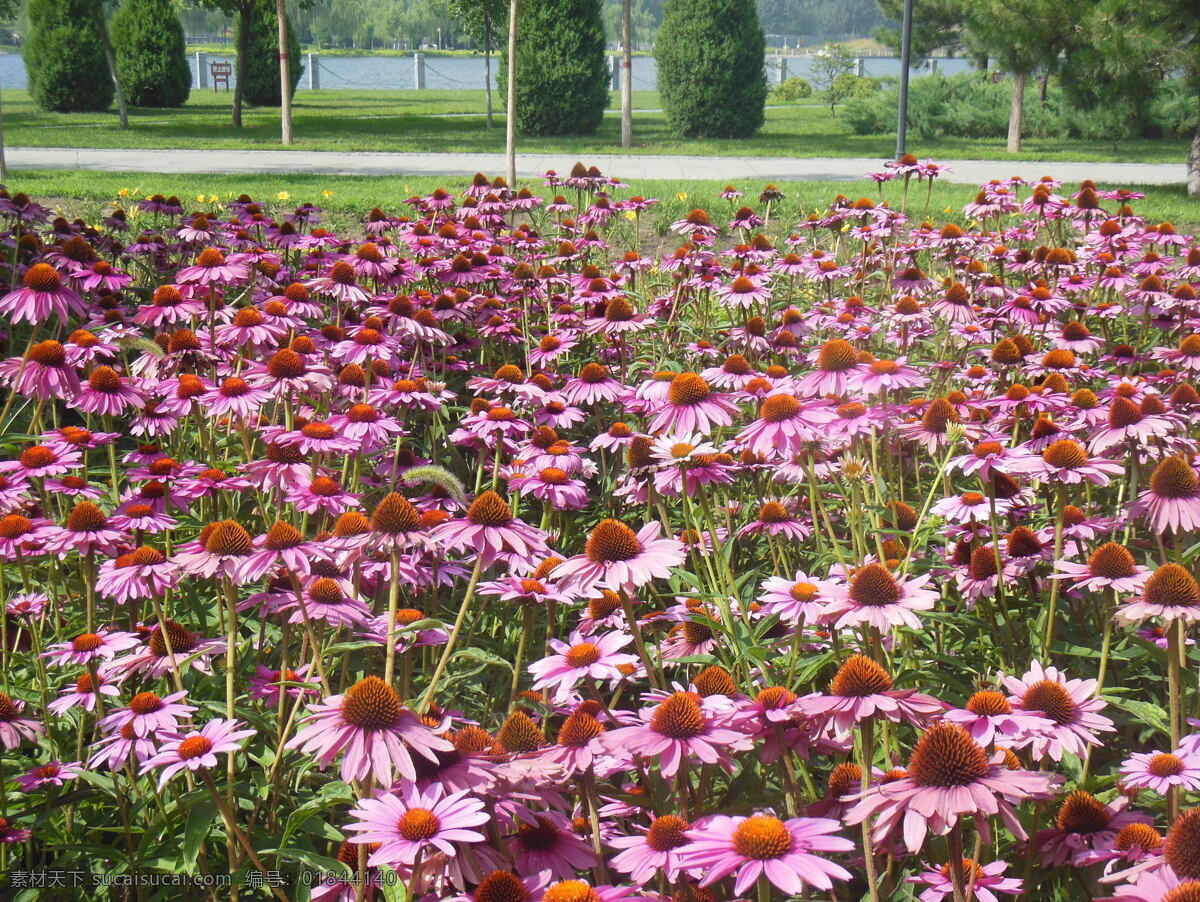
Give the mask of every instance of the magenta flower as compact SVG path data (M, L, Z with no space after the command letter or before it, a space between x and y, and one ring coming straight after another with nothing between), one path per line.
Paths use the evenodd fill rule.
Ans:
M349 815L357 819L347 824L346 829L357 833L350 842L379 844L367 860L370 866L401 864L411 866L422 851L433 848L450 858L456 856L456 843L476 843L485 840L484 834L470 828L481 826L490 819L482 801L469 795L466 790L446 795L442 786L434 784L423 792L411 785L403 788L401 796L383 792L377 798L360 800L357 807L350 810Z
M1008 862L1000 860L981 865L970 859L963 859L965 886L973 887L973 896L983 902L999 902L996 894L1017 895L1023 891L1023 880L1016 878L1003 876L1008 867ZM926 865L926 869L919 875L907 877L906 882L927 887L919 897L920 902L940 902L955 893L949 864L938 866Z
M700 869L704 874L700 885L707 886L735 873L734 893L740 895L752 887L761 875L788 896L801 894L807 884L821 891L831 891L834 880L850 880L851 873L814 852L847 852L855 847L849 839L831 835L842 829L837 821L825 818L794 818L784 821L770 814L760 813L748 817L716 815L686 831L689 843L680 850L679 857L684 867Z
M85 665L92 661L107 661L120 652L139 645L140 641L135 634L124 632L101 629L94 633L84 633L69 642L53 644L41 655L48 659L49 666L62 667L68 664Z
M929 574L908 578L895 576L882 564L873 562L863 566L854 572L847 584L829 584L829 602L824 615L831 620L836 628L859 624L867 624L885 634L895 626L903 625L920 630L921 622L914 612L934 609L939 593L923 588L930 578Z
M1182 750L1171 753L1158 752L1135 753L1121 763L1122 785L1133 788L1145 788L1165 797L1172 787L1179 787L1183 791L1192 791L1200 789L1200 759Z
M6 694L0 692L0 747L11 749L18 747L23 740L34 740L45 733L45 726L34 719L22 716L25 704L22 700L13 698Z
M139 773L144 774L158 767L163 767L158 784L160 791L173 775L185 769L195 772L203 768L213 768L218 764L217 753L236 754L245 739L256 734L254 729L238 730L241 724L238 720L214 719L209 721L198 731L193 731L165 743L158 753L142 763Z
M436 753L452 751L453 747L449 742L436 736L415 714L403 707L398 693L378 677L368 676L357 682L343 694L328 697L322 703L312 704L300 730L286 745L316 756L323 769L340 753L344 753L340 773L344 782L363 780L373 773L378 785L391 785L394 770L407 780L416 780L416 773L411 751L436 763Z
M36 263L27 269L22 279L22 287L0 297L0 314L5 314L13 324L24 322L36 325L51 319L66 321L72 312L82 313L85 309L82 299L74 292L63 285L61 275L54 267L46 263Z
M843 735L865 719L882 717L894 722L908 722L924 727L946 709L946 705L938 700L913 690L895 690L891 676L883 666L863 655L851 655L841 666L831 684L829 694L813 694L799 699L796 706L805 714L832 726L836 732Z
M77 779L81 768L81 762L64 763L57 761L51 761L45 764L36 766L27 771L16 778L18 786L22 792L30 792L48 785L58 787L62 786L66 781Z
M1044 667L1035 660L1023 677L1004 676L1001 681L1011 694L1008 700L1014 708L1040 715L1053 722L1053 727L1033 737L1029 744L1034 759L1048 757L1059 762L1065 752L1083 758L1089 745L1100 745L1098 733L1115 731L1113 722L1097 713L1108 704L1096 696L1097 680L1070 680L1054 667Z
M650 432L673 432L708 436L716 426L728 426L738 409L725 395L713 392L707 382L696 373L685 372L677 375L671 380L666 401L655 408L648 428Z
M657 578L668 578L671 567L681 564L686 556L682 544L675 539L659 538L660 524L653 520L636 533L618 520L608 519L601 521L592 531L587 541L584 554L571 557L554 569L550 576L563 587L585 595L598 588L631 592Z
M189 719L197 707L179 702L186 696L186 692L180 691L161 697L151 691L143 691L133 696L128 707L110 711L98 724L104 732L118 732L129 728L136 737L146 738L159 731L165 734L173 734L177 729L179 721Z
M484 567L489 567L500 555L511 555L527 561L549 553L543 532L514 516L510 507L496 492L488 490L482 493L472 502L464 517L449 520L434 529L430 537L447 549L469 548L475 552Z
M1175 533L1193 531L1200 528L1200 476L1187 459L1181 455L1166 458L1157 465L1152 473L1149 490L1139 494L1129 511L1129 515L1146 519L1157 533L1164 533L1169 530Z
M655 706L642 709L640 713L641 724L622 727L605 734L605 745L610 755L630 761L634 755L658 759L660 772L666 778L673 777L685 760L696 759L706 764L730 765L728 750L744 750L752 745L748 737L723 725L723 721L702 706L700 696L695 693L679 691L668 696Z
M1027 798L1048 798L1052 784L1051 775L1008 768L1003 751L990 756L956 723L938 723L923 734L912 754L906 776L890 782L879 782L853 798L856 803L845 815L846 823L857 824L875 816L873 838L876 843L884 843L902 824L904 844L913 855L921 849L929 832L939 836L949 832L962 817L973 816L978 829L988 831L988 818L998 814L1005 825L1019 840L1027 838L1013 806Z
M552 699L559 704L568 700L571 691L581 680L588 679L598 683L618 681L623 678L622 670L637 665L638 656L618 651L632 641L633 636L615 631L600 635L594 634L585 638L579 631L572 633L568 644L552 638L548 644L557 653L529 665L528 671L535 676L534 689L552 689Z

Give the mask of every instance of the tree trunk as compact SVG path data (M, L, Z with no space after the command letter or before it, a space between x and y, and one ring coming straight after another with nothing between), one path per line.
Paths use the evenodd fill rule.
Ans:
M278 32L281 97L281 145L289 145L293 144L291 80L291 64L288 40L288 24L286 8L286 0L276 0L276 7L278 23Z
M493 107L491 77L491 45L492 35L490 13L484 12L484 36L486 111L486 127L489 129L493 128Z
M118 105L120 127L123 131L128 129L128 113L122 84L116 66L115 56L107 28L103 10L103 0L94 0L91 7L95 29L100 40L110 75L114 84L116 98Z
M251 17L251 4L254 0L242 0L238 13L239 28L238 32L236 69L232 105L232 127L241 128L243 124L242 119L243 90L248 42L248 35Z
M1190 149L1187 166L1187 187L1189 197L1200 198L1200 122L1198 122Z
M0 113L0 179L6 179L8 173L5 153L4 138L2 113Z
M1021 151L1021 138L1023 127L1023 106L1026 78L1026 72L1012 73L1012 95L1007 140L1007 153L1017 153Z
M516 183L516 153L515 149L516 129L516 63L515 59L517 34L518 0L510 0L507 71L506 150L506 170L509 187L515 189Z
M1047 104L1048 83L1050 75L1048 69L1042 76L1040 80L1039 95L1040 106L1043 110Z
M632 54L631 31L631 0L622 0L621 24L622 34L621 95L621 139L622 147L627 149L633 147L632 96Z

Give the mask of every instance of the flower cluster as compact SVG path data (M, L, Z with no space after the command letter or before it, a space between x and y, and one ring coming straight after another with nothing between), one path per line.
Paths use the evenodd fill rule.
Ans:
M668 228L668 250L649 250L641 217L656 204L596 170L546 174L544 196L478 175L461 193L440 189L348 224L310 204L284 211L244 196L194 211L157 194L88 225L0 189L5 229L0 487L0 794L0 874L33 864L128 872L324 871L314 900L377 900L397 880L420 902L706 902L719 899L1101 899L1183 902L1199 899L1200 779L1193 644L1199 609L1200 468L1194 427L1200 412L1200 244L1134 212L1135 191L992 180L954 221L937 226L884 201L846 199L793 217L783 190L721 192L729 211L683 210ZM934 180L944 167L905 157L875 181Z

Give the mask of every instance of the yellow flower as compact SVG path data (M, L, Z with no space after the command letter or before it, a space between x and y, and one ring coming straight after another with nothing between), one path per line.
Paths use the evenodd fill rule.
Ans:
M953 208L949 206L948 206L942 211L946 214L949 214L953 212Z
M128 188L121 188L117 194L121 197L127 197L131 194Z
M290 198L290 193L286 191L279 191L276 198L280 201L288 201Z
M218 195L214 194L209 196L209 203L215 204L219 203L220 199Z
M626 211L625 216L626 220L632 221L637 218L637 213L631 210L630 211Z
M682 201L686 200L688 196L686 192L677 192L676 196L678 200Z
M202 194L198 194L196 198L198 203L204 203L206 200L206 195Z
M841 228L841 232L848 232L851 228L851 224L847 222L843 224Z
M322 195L324 198L328 198L332 196L334 192L329 189L325 189L322 191Z

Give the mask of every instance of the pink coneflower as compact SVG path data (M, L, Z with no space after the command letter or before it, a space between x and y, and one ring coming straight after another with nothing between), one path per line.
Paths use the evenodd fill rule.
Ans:
M23 275L21 288L0 297L0 313L8 316L13 325L24 321L35 325L54 318L66 322L71 312L82 313L86 309L82 299L74 292L63 285L62 277L54 267L46 263L34 263Z
M1139 494L1129 511L1130 517L1143 517L1148 520L1155 532L1163 533L1169 530L1175 533L1191 531L1200 528L1200 476L1187 459L1180 454L1162 460L1154 469L1148 490Z
M641 724L619 728L605 734L605 745L611 756L631 761L633 754L658 759L660 773L666 778L673 777L685 760L697 759L705 764L719 764L727 767L730 762L728 751L749 748L749 738L723 725L723 721L704 709L699 695L691 692L674 692L655 706L640 711Z
M51 667L62 667L68 664L85 665L92 661L107 661L120 652L139 645L140 641L135 634L101 629L94 633L84 633L69 642L52 644L42 655Z
M670 577L670 568L683 562L685 553L681 543L674 539L658 538L661 527L657 521L651 521L635 534L629 527L617 520L607 519L601 521L592 531L587 540L584 554L569 558L553 570L550 576L563 586L585 596L597 589L625 590L630 592L654 579Z
M1030 455L1014 463L1013 472L1031 475L1041 480L1069 485L1078 485L1086 482L1101 486L1108 485L1111 477L1123 474L1126 468L1123 462L1089 457L1088 452L1076 441L1065 438L1054 441L1039 455Z
M22 792L30 792L45 786L61 787L69 780L73 780L79 778L81 767L81 762L64 763L57 761L51 761L44 764L35 766L16 778L18 786Z
M797 624L802 621L807 624L815 623L824 612L827 588L825 582L809 576L802 571L797 571L793 578L769 577L761 586L762 591L757 600L762 606L763 616L779 615L783 621L789 624Z
M535 474L513 473L508 480L510 488L516 490L522 497L530 495L552 508L556 510L574 510L586 507L590 499L586 484L582 481L574 479L563 469L556 467L544 467Z
M63 527L48 527L45 536L45 550L65 558L74 550L83 556L90 553L112 553L126 538L126 534L110 527L108 517L91 501L81 501L72 508Z
M454 518L436 527L431 538L449 550L468 547L475 551L484 567L488 567L501 555L514 555L520 559L527 560L548 554L544 533L514 516L510 507L496 492L488 490L479 495L471 504L463 518Z
M824 343L815 356L816 369L798 381L797 390L804 397L821 397L827 395L841 395L845 393L852 376L857 374L860 368L857 351L849 342L843 339L833 339Z
M33 740L45 733L45 726L31 718L21 716L25 703L21 700L15 699L0 691L0 746L7 749L17 748L23 740Z
M436 761L436 753L452 751L453 745L435 735L416 715L404 707L397 692L378 677L369 676L360 680L340 695L330 696L320 703L310 705L302 727L286 746L315 756L323 770L341 752L345 752L340 770L341 779L347 782L364 779L373 774L379 785L391 785L394 770L407 780L416 780L416 774L410 750L432 761Z
M867 657L856 654L846 659L831 682L828 695L818 693L801 698L796 705L803 713L833 727L837 733L846 733L864 719L882 717L894 722L908 722L922 727L946 710L946 705L938 700L913 690L895 690L891 676L883 666Z
M197 707L179 702L186 696L186 692L181 691L162 697L148 690L134 695L127 708L110 711L98 724L104 732L113 732L129 727L137 737L148 737L160 730L167 734L175 733L179 720L188 719Z
M310 665L302 665L293 670L289 668L286 672L271 669L259 664L254 675L249 679L250 693L251 697L261 700L267 707L273 708L278 707L280 698L284 694L291 699L298 699L304 696L315 696L317 692L315 685L306 678L310 670Z
M1115 615L1117 619L1127 623L1136 623L1149 618L1159 619L1165 622L1179 620L1191 623L1200 619L1200 584L1185 567L1174 563L1168 563L1160 566L1144 580L1140 596L1118 608Z
M617 682L623 678L623 670L635 666L638 661L637 655L619 652L632 641L633 636L617 631L585 637L577 632L572 633L568 644L552 638L548 643L556 653L529 665L528 670L535 678L533 689L552 689L552 700L560 704L568 701L572 689L582 680Z
M1004 823L1019 840L1027 837L1013 806L1026 798L1046 798L1053 782L1050 775L1008 768L1003 750L990 757L962 727L953 723L943 722L934 725L922 735L912 754L906 776L892 782L877 782L854 799L857 803L845 814L844 821L855 825L876 816L873 836L876 843L884 843L903 823L903 840L913 855L921 849L929 832L939 835L947 833L964 817L971 815L980 827L992 816L999 813Z
M90 673L84 673L79 679L62 690L59 696L48 704L47 709L55 715L62 716L72 708L78 706L88 712L94 711L97 703L97 695L110 696L114 697L120 695L118 687L107 682L107 678L102 674L98 674L99 690L94 689L96 685Z
M131 601L161 597L178 583L180 576L178 567L155 548L141 546L128 553L106 561L101 565L96 578L96 589L102 596L113 599L117 604L125 604Z
M45 340L33 344L23 357L11 357L0 363L0 379L20 395L45 400L53 398L72 399L80 390L80 383L74 367L68 362L63 344L53 340Z
M929 574L915 577L897 578L882 564L873 561L855 570L847 585L829 584L829 601L824 614L831 620L836 628L858 624L868 624L883 633L889 632L894 626L903 625L920 630L921 622L914 612L933 609L938 598L938 592L922 588L931 579Z
M160 791L173 775L184 769L195 772L203 768L213 768L218 764L217 753L236 754L240 749L243 741L257 732L253 729L238 730L242 725L238 720L218 719L209 720L199 731L192 731L176 739L168 740L156 754L142 763L139 773L144 774L157 767L163 767L158 784Z
M689 823L679 816L667 814L654 818L647 827L634 825L639 832L633 835L612 837L607 842L611 847L623 850L613 857L608 863L614 870L627 874L633 883L642 886L651 881L657 872L662 872L670 883L676 883L683 868L680 858L680 848L687 845L689 841L686 833L689 829Z
M961 867L965 885L974 896L982 902L998 902L996 894L1017 895L1023 891L1023 881L1018 878L1003 877L1009 862L998 860L983 866L968 858L963 858ZM906 882L927 887L919 897L920 902L938 902L955 894L954 883L949 864L938 866L926 865L926 869L921 874L907 877Z
M892 391L899 391L911 388L921 388L928 384L929 380L914 368L907 365L907 358L901 357L894 360L881 359L870 362L855 372L852 378L853 387L870 397Z
M252 538L247 530L235 520L226 520L207 525L200 533L197 540L176 554L172 560L186 573L206 577L221 576L229 579L237 585L252 581L258 577L244 572L244 567L254 548Z
M335 478L323 475L312 479L309 484L293 491L292 502L300 513L314 514L320 511L324 511L335 517L353 508L359 508L361 495L345 490Z
M1178 787L1185 792L1200 789L1200 759L1179 750L1174 753L1156 752L1136 753L1122 762L1120 769L1122 787L1149 789L1161 796L1166 796L1170 788Z
M696 373L685 372L677 375L671 381L666 402L655 409L648 427L649 432L672 431L687 434L695 433L706 436L716 427L729 425L738 408L725 395L712 392L708 383Z
M403 864L411 867L420 854L431 847L448 857L454 857L457 851L455 843L483 842L484 834L469 828L478 827L491 820L481 801L464 790L447 795L440 784L434 784L422 792L412 785L403 787L401 795L382 793L377 798L360 800L357 807L350 810L349 815L357 819L347 824L346 829L357 833L350 841L357 844L379 844L367 861L370 866Z
M1086 791L1076 790L1067 794L1060 805L1053 827L1037 832L1032 843L1041 855L1042 866L1049 868L1058 867L1069 861L1076 866L1081 866L1094 850L1111 848L1120 834L1125 833L1128 840L1137 841L1148 842L1144 831L1136 831L1137 827L1150 827L1152 819L1143 814L1128 811L1129 798L1120 795L1108 804L1103 803ZM1135 828L1132 837L1126 832L1131 827Z
M109 366L102 365L93 369L81 391L71 400L71 406L83 412L112 416L120 415L128 408L142 408L145 403L145 398L139 389Z
M206 248L197 255L194 265L182 268L177 272L175 280L178 284L185 285L194 284L208 287L212 286L240 284L248 279L250 272L249 266L243 263L234 263L228 262L224 253L216 248Z
M7 845L13 845L19 843L25 842L33 836L32 831L26 828L21 827L5 818L0 818L0 843Z
M831 412L826 402L806 405L791 394L780 393L769 395L761 402L758 419L737 434L736 441L757 455L768 458L789 457L805 449L808 444L820 438L824 428L837 417Z
M757 518L738 530L737 536L757 535L780 536L796 542L802 542L812 535L811 527L779 501L764 502L759 509Z
M544 871L561 880L571 880L578 871L594 867L597 859L590 845L572 832L570 821L557 812L548 811L534 815L528 815L519 819L509 841L510 850L515 858L519 873L536 873Z
M1136 564L1132 555L1125 547L1114 542L1107 542L1096 549L1085 564L1058 559L1054 561L1055 572L1049 578L1071 580L1070 589L1077 591L1081 590L1100 591L1110 589L1118 594L1127 594L1139 591L1150 576L1149 568Z
M1098 714L1108 704L1096 696L1097 680L1069 680L1055 667L1044 667L1035 660L1023 677L1003 676L1002 683L1012 693L1007 700L1017 709L1040 715L1053 722L1053 727L1031 738L1029 746L1035 759L1047 757L1059 762L1065 752L1081 758L1086 754L1088 745L1099 745L1098 732L1112 732L1115 728L1111 720Z
M786 895L800 895L808 884L821 891L832 891L833 880L850 880L852 875L840 866L814 853L846 852L855 847L851 840L832 835L841 829L839 822L828 818L793 818L785 821L765 812L747 817L716 815L687 831L688 844L679 851L679 858L685 867L704 871L701 886L709 885L736 873L734 893L739 895L745 892L763 876Z

